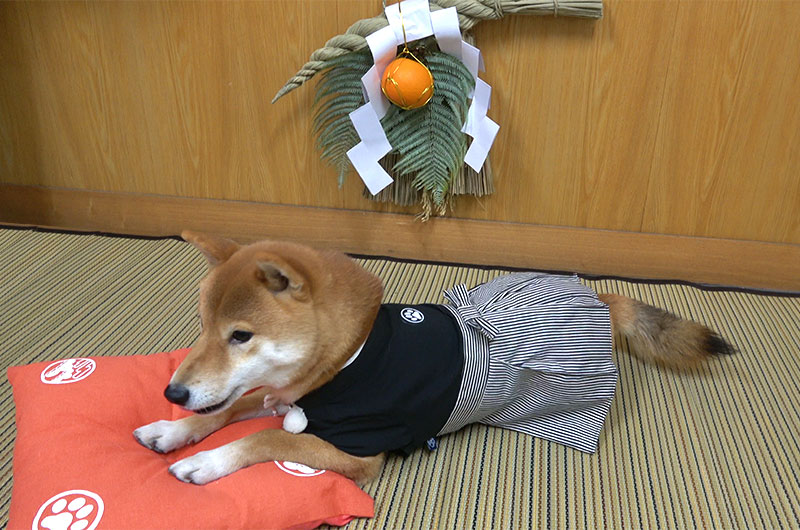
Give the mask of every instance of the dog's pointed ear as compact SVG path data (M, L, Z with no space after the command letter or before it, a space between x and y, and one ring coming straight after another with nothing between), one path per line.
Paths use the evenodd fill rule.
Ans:
M231 240L215 236L184 230L181 234L182 238L197 248L206 258L211 266L214 267L228 260L240 247L237 243Z
M258 279L273 293L287 292L294 298L301 301L307 300L309 296L309 291L307 283L301 274L288 264L281 260L273 259L263 259L258 261Z

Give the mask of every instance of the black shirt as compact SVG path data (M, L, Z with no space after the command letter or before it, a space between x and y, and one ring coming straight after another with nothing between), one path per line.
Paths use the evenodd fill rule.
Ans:
M372 330L361 352L354 362L339 372L331 381L297 401L297 405L303 408L308 421L306 432L322 438L345 452L358 456L368 456L387 451L396 451L406 454L424 445L427 440L437 435L448 419L455 405L461 382L464 359L461 350L461 335L454 317L443 307L429 304L412 306L396 304L383 304L380 309Z

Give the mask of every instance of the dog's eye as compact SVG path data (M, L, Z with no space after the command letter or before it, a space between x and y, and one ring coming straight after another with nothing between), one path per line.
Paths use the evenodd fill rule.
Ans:
M230 342L237 344L244 343L248 341L252 338L253 334L254 333L250 332L239 330L235 330L231 335Z

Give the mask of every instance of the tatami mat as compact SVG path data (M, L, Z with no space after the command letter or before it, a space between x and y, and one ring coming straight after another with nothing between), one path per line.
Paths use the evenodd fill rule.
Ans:
M732 341L741 352L689 373L674 373L631 359L622 343L614 354L620 368L620 385L596 455L589 455L511 432L476 425L441 439L438 451L419 451L405 459L391 457L380 478L365 488L376 500L376 518L352 522L348 528L726 528L800 528L800 444L797 434L800 430L800 298L720 290L705 290L686 285L641 283L616 280L584 280L598 291L623 293L708 324ZM200 329L195 309L197 283L206 270L203 258L191 246L174 239L151 240L6 229L0 230L0 352L4 366L75 356L146 354L189 346ZM387 302L442 302L441 290L459 282L474 285L501 273L493 270L369 259L360 262L385 280ZM0 524L5 527L13 477L11 463L15 433L13 399L7 381L0 390Z

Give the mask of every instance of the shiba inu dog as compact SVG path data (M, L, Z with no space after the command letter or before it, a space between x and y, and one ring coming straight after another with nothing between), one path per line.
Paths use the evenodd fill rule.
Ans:
M309 431L296 434L273 428L178 461L168 471L184 483L204 484L261 461L286 460L339 473L363 484L378 475L387 451L413 449L426 437L453 431L472 420L507 427L557 441L535 422L549 414L546 408L519 413L520 406L486 409L484 396L471 400L467 382L469 369L488 370L488 356L504 356L502 364L513 364L519 352L501 348L506 335L524 327L526 316L518 323L509 321L521 296L538 300L544 292L558 313L541 313L541 320L554 320L556 332L525 331L523 335L554 341L549 353L534 352L518 364L531 372L532 393L542 388L575 407L576 432L600 428L613 396L617 375L610 358L612 329L627 339L632 351L646 360L675 368L692 367L713 354L733 352L728 343L706 327L618 294L595 295L576 281L542 275L511 276L501 281L503 290L467 293L458 311L440 306L382 306L382 281L343 254L285 242L264 241L243 247L230 240L186 231L181 236L205 254L211 268L200 284L199 303L202 331L187 357L175 372L164 393L168 400L196 414L176 421L158 421L135 430L134 437L145 447L163 453L193 443L232 422L273 414L273 405L306 401L315 412L309 415ZM419 376L432 383L433 391L413 382L408 390L395 390L395 384ZM489 392L497 375L487 375L490 384L479 383L482 392ZM359 385L371 382L379 386L366 395ZM596 440L589 440L576 448L592 452ZM575 337L592 347L567 347ZM595 392L590 399L573 388ZM399 342L412 345L403 351L395 347ZM569 406L557 407L560 418ZM560 316L564 311L573 316L567 321ZM360 445L361 433L371 443Z

